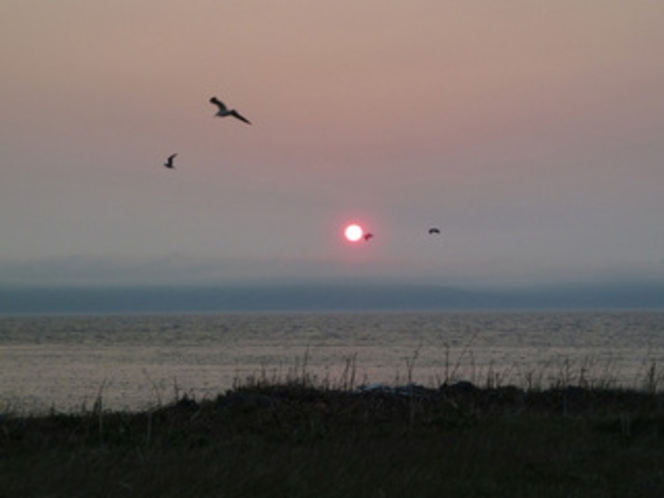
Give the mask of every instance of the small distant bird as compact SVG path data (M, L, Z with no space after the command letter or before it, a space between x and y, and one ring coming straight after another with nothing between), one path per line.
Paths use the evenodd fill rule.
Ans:
M164 164L165 167L170 169L174 169L173 159L177 156L177 153L174 154L170 155L167 160Z
M368 241L374 237L372 233L366 233L364 236L364 240L367 241Z
M251 124L249 120L248 120L237 112L236 110L232 109L228 109L225 104L215 97L211 97L209 101L218 107L218 111L215 116L220 117L232 116L248 124Z
M428 233L431 234L439 234L441 233L439 229L434 227L433 227L429 229Z

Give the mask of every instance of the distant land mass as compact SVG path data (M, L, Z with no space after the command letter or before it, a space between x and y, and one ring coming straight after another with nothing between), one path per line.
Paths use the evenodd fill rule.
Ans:
M474 290L432 285L398 284L346 284L342 283L275 284L236 286L71 287L0 287L0 314L50 314L169 313L262 312L404 311L503 310L561 310L664 309L664 283L639 283L567 285L512 288L508 289Z

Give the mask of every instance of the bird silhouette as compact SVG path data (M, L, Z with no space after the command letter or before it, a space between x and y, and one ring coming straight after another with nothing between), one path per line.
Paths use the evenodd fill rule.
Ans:
M364 240L367 241L368 241L374 237L372 233L366 233L364 236Z
M165 167L170 169L174 169L173 159L177 156L177 153L174 154L170 155L167 160L164 164Z
M433 227L429 229L428 233L431 234L439 234L441 233L439 229L434 227Z
M248 124L251 124L249 120L248 120L237 112L236 110L232 109L228 109L225 104L215 97L211 97L209 101L218 107L218 111L215 116L220 117L232 116Z

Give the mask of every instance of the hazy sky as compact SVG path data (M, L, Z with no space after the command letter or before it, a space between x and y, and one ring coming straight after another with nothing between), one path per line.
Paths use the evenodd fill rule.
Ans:
M259 278L324 280L349 277L414 282L505 285L600 279L664 279L664 3L659 0L454 1L438 0L245 0L229 1L207 0L1 0L0 5L0 284L228 283ZM343 226L356 220L375 235L371 241L352 244L342 239ZM253 121L251 127L232 118L214 118L213 94ZM161 166L169 154L178 152L175 171ZM427 235L432 225L441 227L441 236Z

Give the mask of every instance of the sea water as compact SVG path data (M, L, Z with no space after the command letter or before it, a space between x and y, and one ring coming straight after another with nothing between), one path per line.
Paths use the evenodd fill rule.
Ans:
M455 313L206 314L202 315L0 316L0 412L80 411L89 409L100 399L103 409L136 411L165 404L185 394L198 400L214 397L249 379L271 381L306 378L323 386L351 388L370 383L400 384L415 383L431 387L464 379L480 385L515 385L526 388L544 388L561 384L632 388L661 387L664 383L659 368L664 369L664 313L660 312L471 312Z

